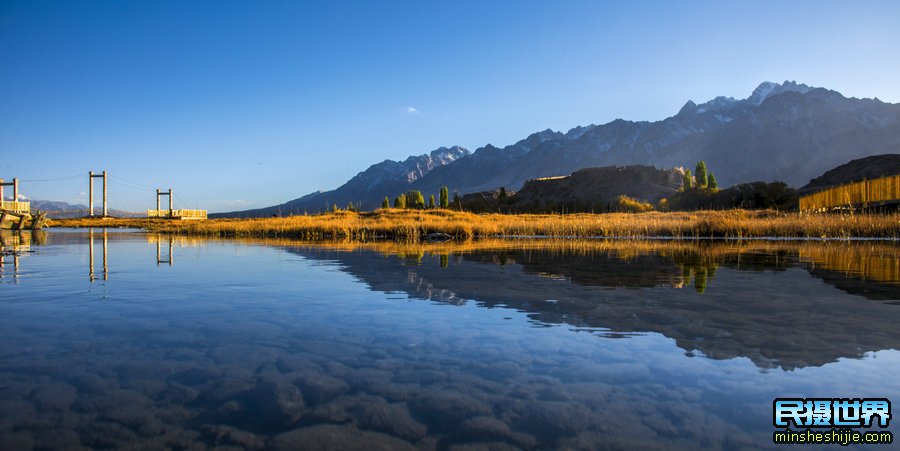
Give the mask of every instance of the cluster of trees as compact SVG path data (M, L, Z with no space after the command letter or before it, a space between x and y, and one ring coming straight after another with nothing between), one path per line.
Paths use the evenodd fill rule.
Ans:
M758 182L739 184L726 189L720 190L714 175L707 167L704 161L699 161L692 176L690 170L685 171L680 191L667 199L663 199L658 205L658 209L663 211L713 209L763 209L794 210L798 208L798 196L795 190L789 187L784 182Z
M406 209L422 209L426 208L433 209L438 207L444 209L450 208L449 189L445 186L440 189L439 199L437 204L433 193L429 196L427 204L424 195L419 190L412 190L404 194L397 195L393 202L393 208ZM389 199L386 195L382 202L381 208L386 209L391 208L391 204ZM454 203L459 203L459 199L458 194L455 194Z
M782 182L765 182L761 181L736 185L722 190L701 190L697 189L685 190L675 193L670 199L664 199L657 208L664 211L683 210L720 209L773 209L785 211L796 210L799 204L799 197L796 191Z
M685 191L692 189L708 189L714 191L718 190L718 187L716 179L712 171L708 170L705 162L702 160L697 163L693 176L689 168L686 170L683 177L682 190Z

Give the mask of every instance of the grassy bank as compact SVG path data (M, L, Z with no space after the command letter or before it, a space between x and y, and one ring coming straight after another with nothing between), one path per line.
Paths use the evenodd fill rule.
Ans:
M352 239L357 240L389 239L400 240L417 240L429 233L444 233L459 239L491 237L530 236L573 237L674 237L687 238L704 237L737 238L766 237L821 238L874 237L900 238L900 215L838 214L807 214L738 210L662 213L658 212L595 214L535 215L476 214L446 210L398 210L390 209L367 213L341 212L284 218L222 219L199 221L173 221L138 219L90 219L54 220L52 227L132 227L167 233L230 237L288 237L312 240Z

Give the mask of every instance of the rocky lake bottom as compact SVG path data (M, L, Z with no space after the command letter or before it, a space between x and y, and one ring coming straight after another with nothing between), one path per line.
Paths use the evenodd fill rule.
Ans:
M525 242L396 246L184 239L129 230L52 230L37 236L3 236L4 255L0 275L0 449L391 449L756 449L772 447L772 401L778 397L900 397L900 280L897 243L837 243Z

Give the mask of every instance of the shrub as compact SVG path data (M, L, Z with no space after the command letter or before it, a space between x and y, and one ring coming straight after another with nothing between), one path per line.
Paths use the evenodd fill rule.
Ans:
M614 211L634 213L645 212L653 210L653 205L649 203L643 202L624 195L619 195L613 203Z

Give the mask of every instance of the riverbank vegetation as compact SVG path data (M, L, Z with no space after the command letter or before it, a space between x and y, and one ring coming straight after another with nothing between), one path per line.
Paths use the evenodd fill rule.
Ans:
M337 211L323 214L251 219L217 219L198 221L176 221L137 219L81 219L52 221L51 227L131 227L166 233L226 237L287 237L314 240L352 239L357 240L420 240L431 234L445 234L455 239L534 236L561 237L607 237L746 238L781 237L792 238L829 238L872 237L900 239L900 214L806 214L771 211L728 210L722 211L617 213L599 214L479 214L449 210L433 209L420 210L381 209L371 212Z

